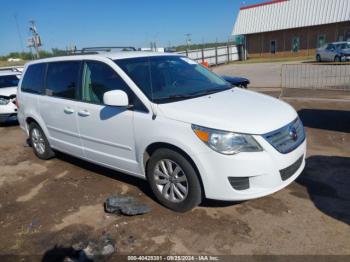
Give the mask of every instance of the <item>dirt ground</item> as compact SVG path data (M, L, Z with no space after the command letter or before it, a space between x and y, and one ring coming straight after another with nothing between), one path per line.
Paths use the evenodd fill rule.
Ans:
M290 102L298 111L306 127L308 142L307 166L299 179L288 187L273 195L259 199L240 203L222 202L206 200L201 206L186 214L178 214L164 208L155 201L145 181L90 164L63 154L49 161L41 161L34 156L30 147L26 146L24 134L17 125L0 126L0 255L13 254L25 256L34 255L41 257L48 252L55 252L55 248L69 248L80 242L98 238L107 233L116 241L118 254L180 254L205 255L243 254L266 255L270 254L287 255L297 254L320 255L350 255L350 103L320 102L291 100ZM103 202L109 195L130 195L147 204L152 208L151 213L142 216L130 217L104 214Z

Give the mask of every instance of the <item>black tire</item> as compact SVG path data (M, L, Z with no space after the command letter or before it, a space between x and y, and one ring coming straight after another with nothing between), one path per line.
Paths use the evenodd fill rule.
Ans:
M341 58L338 56L337 55L334 59L334 62L338 62L337 63L341 62Z
M53 158L55 155L54 151L52 150L46 137L40 126L37 123L33 122L29 125L29 134L30 144L32 147L34 152L37 157L43 160L47 160ZM35 135L35 132L39 132L42 138L41 142L44 148L45 149L41 152L36 145L36 141L37 139Z
M155 151L151 156L148 162L146 171L149 184L154 194L160 203L172 210L178 212L185 212L190 210L197 206L201 203L202 199L202 191L200 182L197 174L194 168L190 162L181 154L173 150L163 148ZM187 181L182 183L186 183L187 190L187 194L184 194L184 199L180 201L176 202L172 201L168 199L163 195L158 187L156 182L157 178L156 172L158 163L162 160L166 161L170 160L176 169L177 165L182 169L179 174L186 177ZM177 185L180 183L174 182L170 182ZM164 191L165 184L163 188ZM181 193L183 192L177 191Z
M321 56L318 54L316 57L316 61L320 63L321 62L322 62Z

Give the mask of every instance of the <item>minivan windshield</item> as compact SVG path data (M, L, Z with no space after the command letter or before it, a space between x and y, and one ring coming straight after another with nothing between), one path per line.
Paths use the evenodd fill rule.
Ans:
M232 88L230 84L204 67L193 61L185 57L177 56L155 56L151 57L143 57L115 60L115 62L135 83L152 102L157 103L167 103L196 97L223 91Z
M19 81L19 80L18 76L14 75L5 75L1 76L0 77L0 88L12 87L16 87L18 85Z

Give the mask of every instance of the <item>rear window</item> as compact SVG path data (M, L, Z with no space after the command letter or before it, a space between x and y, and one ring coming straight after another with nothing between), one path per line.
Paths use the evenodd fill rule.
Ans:
M49 63L47 72L46 89L46 95L53 96L62 98L75 99L77 96L79 77L80 66L81 62L79 61L69 61L65 62L57 62Z
M17 86L19 81L19 77L16 75L8 75L6 76L0 76L0 88L12 87L16 87Z
M34 93L37 94L41 94L43 89L43 83L45 71L46 64L33 64L35 65L30 65L27 69L23 78L21 89L24 92Z

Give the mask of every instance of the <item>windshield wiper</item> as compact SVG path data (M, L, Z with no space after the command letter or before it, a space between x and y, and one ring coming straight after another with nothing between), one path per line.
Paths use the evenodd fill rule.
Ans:
M155 98L153 101L157 101L172 100L178 100L192 98L207 95L219 92L228 90L232 88L231 86L230 88L221 89L223 88L217 89L209 89L204 91L200 91L187 94L177 94L164 97Z
M210 89L202 91L195 92L193 93L188 94L192 96L197 96L208 95L213 94L219 92L225 91L230 89L233 87L228 87L230 88L224 88L214 89Z
M155 98L154 101L172 100L183 99L185 99L193 97L192 95L182 94L178 94L176 95L172 95L163 97Z

